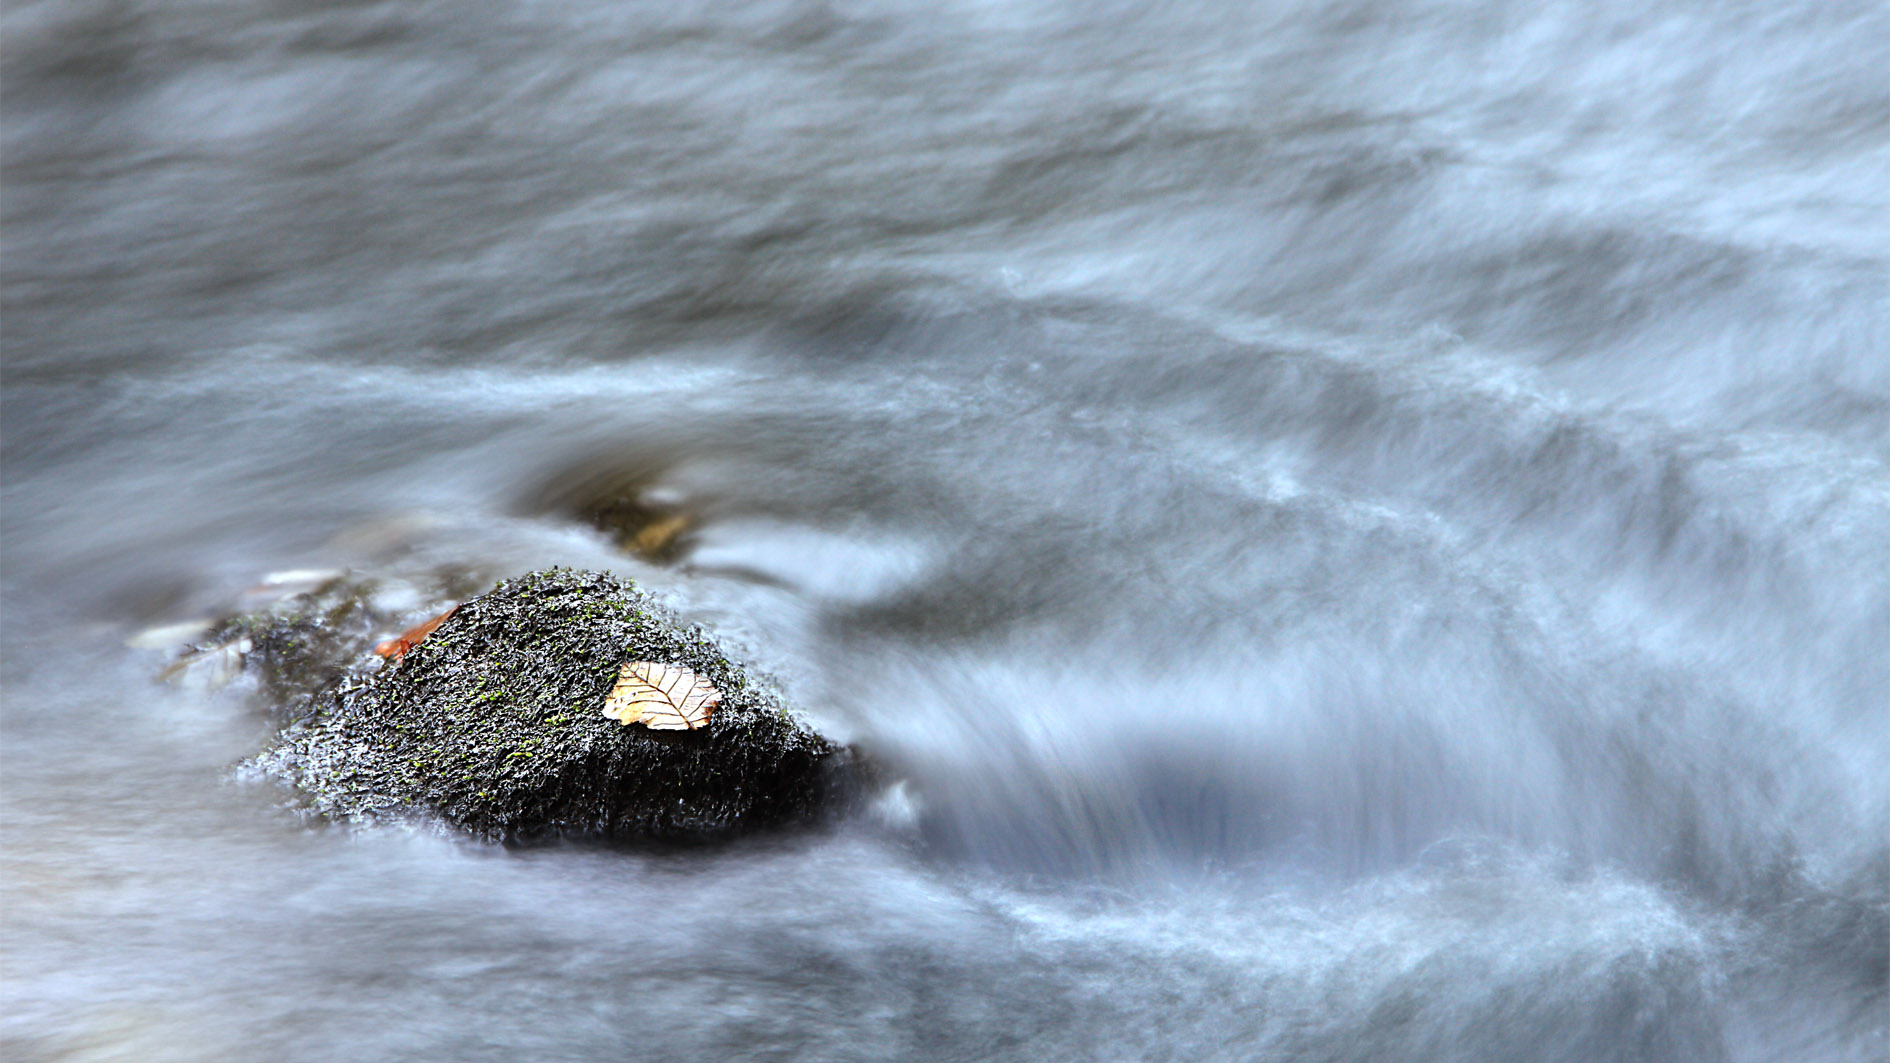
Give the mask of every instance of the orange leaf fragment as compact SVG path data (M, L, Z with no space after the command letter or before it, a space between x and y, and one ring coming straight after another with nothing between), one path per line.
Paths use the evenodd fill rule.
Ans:
M375 646L374 652L382 657L397 661L429 635L454 613L459 606L455 605L444 612L406 631L396 638L381 642Z
M603 709L604 715L628 726L637 722L652 729L671 730L696 729L706 726L721 697L720 692L705 679L684 666L644 661L625 663Z

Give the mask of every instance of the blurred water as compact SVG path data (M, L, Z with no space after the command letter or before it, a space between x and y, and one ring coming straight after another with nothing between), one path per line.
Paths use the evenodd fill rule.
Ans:
M9 1059L1881 1060L1890 1049L1890 720L1890 82L1890 10L1872 3L665 4L57 2L12 4L4 27L4 737L5 1043ZM271 570L334 564L393 579L452 564L491 577L558 562L631 573L748 647L825 729L869 748L903 781L870 817L835 832L702 854L483 849L419 833L309 829L228 771L269 729L240 699L157 684L162 655L122 644L145 626L201 616ZM704 520L684 564L651 568L541 504L549 483L646 469Z

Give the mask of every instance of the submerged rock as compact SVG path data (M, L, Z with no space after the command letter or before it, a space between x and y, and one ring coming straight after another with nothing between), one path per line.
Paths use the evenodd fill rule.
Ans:
M322 693L254 764L304 791L314 812L337 819L430 815L486 839L513 840L570 835L678 839L714 837L814 818L833 805L853 764L850 752L822 738L790 715L778 698L731 660L698 628L685 628L632 584L601 574L550 569L507 581L463 604L399 660ZM632 660L684 665L720 690L721 701L709 723L698 730L660 732L608 719L602 709L622 666Z
M290 583L273 576L246 592L237 605L244 610L217 622L195 622L207 628L160 677L216 690L245 675L255 678L258 699L280 718L291 719L306 715L316 701L370 666L362 657L377 631L398 621L403 611L396 606L401 594L388 595L379 581L355 577L345 572L324 572L321 579ZM435 597L466 590L462 580L445 573L428 592L409 587L409 594ZM149 637L148 631L134 638L133 643ZM276 575L300 576L301 572Z
M653 565L681 561L693 548L702 518L698 508L662 485L674 460L660 455L645 455L620 461L584 461L562 470L525 502L526 510L535 513L555 513L584 522L611 537L621 550Z

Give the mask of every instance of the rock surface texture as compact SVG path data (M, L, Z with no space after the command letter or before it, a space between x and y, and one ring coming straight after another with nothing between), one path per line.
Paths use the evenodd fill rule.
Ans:
M548 570L509 580L466 602L399 661L323 692L254 764L302 790L314 812L336 819L435 817L482 838L511 841L566 836L686 840L711 838L816 818L832 807L852 769L853 756L793 719L778 699L735 664L699 629L684 627L633 585L600 573ZM723 697L710 723L698 730L661 732L608 719L602 709L622 666L631 660L682 664L715 685Z

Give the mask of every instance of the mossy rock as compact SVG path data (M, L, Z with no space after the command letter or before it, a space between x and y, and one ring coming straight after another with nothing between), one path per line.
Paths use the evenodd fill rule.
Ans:
M684 627L634 585L600 573L552 569L505 581L465 603L398 662L327 692L254 763L305 792L313 812L335 819L435 817L482 838L511 841L556 837L704 839L813 819L832 809L853 772L853 756L796 721L772 692L727 657L699 628ZM661 733L607 719L601 709L623 663L635 659L685 665L717 687L723 698L706 728Z

